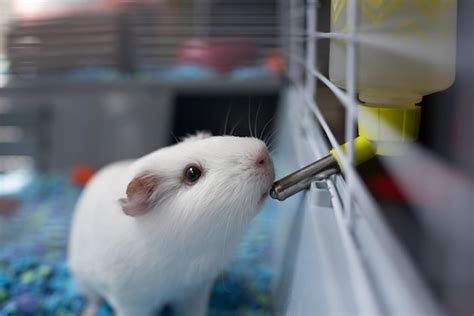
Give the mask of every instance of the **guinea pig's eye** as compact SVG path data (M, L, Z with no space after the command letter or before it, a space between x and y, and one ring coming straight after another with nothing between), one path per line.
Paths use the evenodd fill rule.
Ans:
M194 166L189 166L184 170L184 174L185 182L189 184L194 184L200 177L202 173L201 169L199 167L192 165Z

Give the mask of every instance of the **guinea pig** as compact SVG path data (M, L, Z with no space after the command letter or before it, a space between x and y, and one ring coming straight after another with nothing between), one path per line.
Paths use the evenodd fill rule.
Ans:
M198 134L171 146L160 149L133 161L118 162L101 169L88 183L78 201L72 221L68 252L68 264L81 292L88 300L88 305L83 314L93 314L100 301L104 299L110 304L118 316L142 316L153 315L165 305L171 305L178 315L205 315L213 282L231 257L245 227L258 212L267 196L274 180L273 165L265 143L255 138Z

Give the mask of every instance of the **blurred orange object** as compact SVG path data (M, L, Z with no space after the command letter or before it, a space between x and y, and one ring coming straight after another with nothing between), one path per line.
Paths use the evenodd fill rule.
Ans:
M279 71L283 71L285 67L285 60L280 50L276 49L269 51L265 60L265 65L269 70L278 72Z
M76 185L81 186L85 186L95 172L95 171L92 167L85 165L79 165L74 167L73 167L71 171L71 181Z

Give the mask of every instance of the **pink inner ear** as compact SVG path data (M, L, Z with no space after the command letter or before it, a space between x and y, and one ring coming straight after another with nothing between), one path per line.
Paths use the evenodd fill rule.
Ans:
M134 178L128 185L126 190L127 198L121 199L119 201L122 207L123 212L127 215L132 216L137 216L141 215L145 213L150 209L151 203L151 197L157 185L157 179L153 174L149 173L142 173Z

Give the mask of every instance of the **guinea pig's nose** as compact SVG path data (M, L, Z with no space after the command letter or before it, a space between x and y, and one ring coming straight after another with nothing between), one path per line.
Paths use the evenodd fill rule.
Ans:
M270 159L268 154L265 150L264 152L262 152L257 155L256 162L257 167L263 168L267 166L269 163L269 159Z

